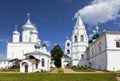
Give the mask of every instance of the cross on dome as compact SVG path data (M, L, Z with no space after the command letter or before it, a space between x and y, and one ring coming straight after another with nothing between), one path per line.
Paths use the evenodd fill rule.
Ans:
M27 12L28 19L30 19L30 15L32 14L28 13Z
M15 31L14 29L13 34L15 34L20 35L20 34L17 29L18 27L19 26L15 25Z
M78 13L78 17L80 17L80 13Z
M16 23L15 27L16 32L17 31L18 25Z

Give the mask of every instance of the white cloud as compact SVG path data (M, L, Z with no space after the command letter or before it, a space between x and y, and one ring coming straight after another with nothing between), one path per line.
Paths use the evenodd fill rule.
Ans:
M79 11L84 22L85 23L91 25L98 25L100 23L105 23L111 20L114 20L120 16L120 12L119 14L120 10L120 0L94 0L90 5L86 6L78 11L75 15L75 18L77 14Z
M11 38L12 37L8 37L6 38L0 38L0 42L2 42L7 43Z
M47 47L50 47L51 45L50 41L43 41L44 45L45 43Z

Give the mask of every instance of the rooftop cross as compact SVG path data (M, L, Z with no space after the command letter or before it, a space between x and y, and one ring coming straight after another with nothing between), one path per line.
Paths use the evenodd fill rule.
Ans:
M31 14L29 13L27 13L28 19L29 19Z
M80 17L80 13L78 13L78 17Z
M15 25L15 29L17 32L18 25Z

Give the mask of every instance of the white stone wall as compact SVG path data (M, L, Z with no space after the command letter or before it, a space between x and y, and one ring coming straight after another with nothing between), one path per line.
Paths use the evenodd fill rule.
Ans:
M37 41L38 35L36 34L31 34L31 40L30 38L31 42L37 42L38 40Z
M31 30L25 30L27 31L22 31L22 42L30 42L30 36L31 38L30 31Z
M0 68L6 68L6 70L9 66L9 62L7 61L0 61Z
M114 70L112 71L120 70L120 47L116 47L116 41L120 41L120 33L107 33L106 38L107 38L106 42L107 40L107 70Z
M46 54L40 54L42 55L38 54L37 54L32 56L34 56L34 57L40 60L38 66L38 68L36 68L36 64L32 62L32 61L28 59L29 60L23 60L20 64L20 72L25 72L25 67L26 66L22 65L22 63L26 62L28 66L28 72L34 72L43 70L44 71L50 71L50 63L51 61L50 56L44 55ZM44 67L41 65L42 61L43 58L44 60L45 64L44 62L45 66Z
M34 45L36 44L34 43L8 43L7 48L7 59L13 59L17 58L20 59L24 59L24 54L27 53L34 51L35 51Z
M113 71L120 70L120 49L119 51L115 50L117 51L113 50L108 50L107 53L107 57L108 55L107 60L107 70L112 70Z
M89 57L88 67L89 65L92 69L99 70L106 70L107 66L107 59L106 46L106 37L104 33L102 36L101 36L92 43L89 47L89 51L88 54L89 52L88 59Z
M43 66L45 67L41 66L41 62L40 62L39 66L38 66L40 70L42 70L49 71L50 69L50 64L51 60L50 57L43 55L41 55L40 58L41 61L43 59L41 58L45 59L45 66Z
M20 36L21 35L15 34L14 33L12 41L15 42L19 42Z
M104 32L96 41L89 46L89 53L88 51L89 55L88 53L89 61L89 66L94 69L99 70L108 70L113 71L120 70L120 61L119 63L120 57L120 47L116 47L116 41L120 41L120 33L112 32L107 31L109 32ZM100 51L100 47L101 45L101 49ZM91 62L91 67L90 65Z

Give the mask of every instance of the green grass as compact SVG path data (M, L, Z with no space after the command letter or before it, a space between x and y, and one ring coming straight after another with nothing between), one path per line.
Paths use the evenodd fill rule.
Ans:
M99 74L66 74L62 73L58 74L60 73L56 74L49 74L45 73L47 74L35 73L22 73L24 74L20 73L0 73L0 81L117 81L115 78L115 74L111 73Z

